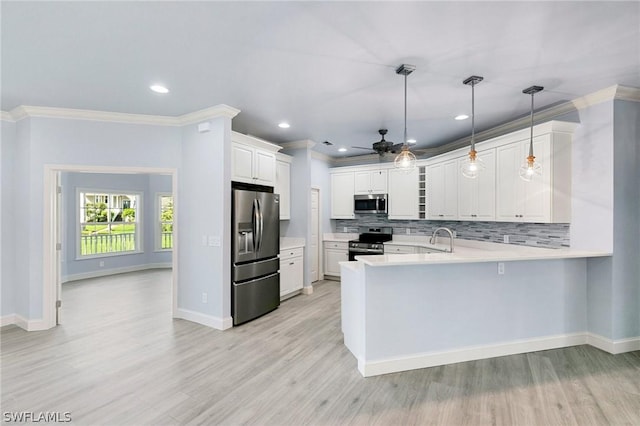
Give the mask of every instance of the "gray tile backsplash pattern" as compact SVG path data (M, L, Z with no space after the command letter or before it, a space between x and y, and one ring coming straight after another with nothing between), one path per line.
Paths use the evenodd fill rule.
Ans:
M349 220L345 219L336 220L336 232L358 232L358 226L374 227L385 226L392 226L394 234L406 235L407 229L411 230L409 235L431 235L436 228L442 226L447 227L456 232L458 238L481 241L504 243L504 235L509 235L509 244L554 248L569 247L569 224L512 223L508 222L484 222L450 221L406 220L388 220L385 215L356 215L356 219Z

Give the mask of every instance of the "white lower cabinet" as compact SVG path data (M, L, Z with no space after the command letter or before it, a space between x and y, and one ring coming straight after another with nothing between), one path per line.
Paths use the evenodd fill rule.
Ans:
M324 272L325 276L340 277L340 267L339 262L348 261L348 242L324 241Z
M384 254L417 254L417 247L413 246L404 245L384 244Z
M294 294L303 288L304 274L303 270L304 266L304 248L293 248L295 249L280 250L280 295L281 299L285 298Z

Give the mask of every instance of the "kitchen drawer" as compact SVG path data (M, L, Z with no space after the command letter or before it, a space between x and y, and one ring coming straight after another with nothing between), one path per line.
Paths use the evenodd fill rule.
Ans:
M348 242L334 241L324 241L324 248L333 249L344 250L348 250Z
M384 253L387 254L413 254L417 253L417 249L415 246L398 245L391 245L385 244L384 247Z
M285 260L283 259L287 259L295 257L299 257L303 256L303 250L302 246L297 248L288 249L282 250L280 252L280 259Z

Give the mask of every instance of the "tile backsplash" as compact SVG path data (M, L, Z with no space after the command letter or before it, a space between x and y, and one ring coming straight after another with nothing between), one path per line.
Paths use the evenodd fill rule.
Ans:
M521 245L554 248L569 247L569 224L514 223L506 222L433 221L423 220L390 220L384 215L356 215L356 219L341 219L335 220L336 232L340 233L345 232L357 233L359 226L373 227L388 226L392 227L394 234L406 235L408 229L411 235L431 235L436 228L442 226L447 227L456 232L458 238L481 241L503 243L505 234L509 236L509 243Z

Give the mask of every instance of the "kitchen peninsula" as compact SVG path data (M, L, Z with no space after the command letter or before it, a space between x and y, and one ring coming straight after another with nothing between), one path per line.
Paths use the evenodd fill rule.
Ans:
M607 256L611 253L581 251L568 249L547 249L455 239L454 253L397 254L373 256L358 256L355 262L341 262L342 329L345 344L357 359L359 372L365 377L432 366L588 343L587 322L587 258ZM441 248L445 239L440 239L434 249ZM427 250L429 244L420 245Z

